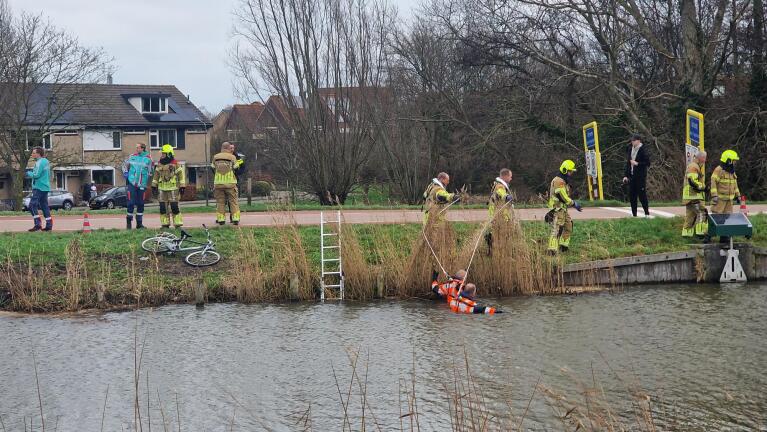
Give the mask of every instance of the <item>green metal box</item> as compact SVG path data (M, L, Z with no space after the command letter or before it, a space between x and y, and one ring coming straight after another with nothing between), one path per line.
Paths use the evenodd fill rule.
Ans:
M731 237L736 236L751 236L753 232L753 226L744 213L739 213L723 214L709 214L708 219L709 235L713 237L718 236L727 236Z

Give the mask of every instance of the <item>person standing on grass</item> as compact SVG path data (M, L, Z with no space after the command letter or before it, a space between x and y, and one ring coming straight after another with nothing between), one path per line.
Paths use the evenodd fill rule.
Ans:
M649 205L646 190L647 171L651 163L647 150L643 145L640 134L633 134L630 139L630 145L627 150L627 161L624 174L623 183L629 185L629 191L632 214L635 218L637 215L637 199L641 202L645 217L649 217Z
M220 225L225 225L227 207L229 208L230 214L230 220L233 225L238 225L240 220L240 212L238 200L238 196L237 179L235 175L236 170L243 164L242 160L238 160L234 154L234 146L228 142L222 143L221 152L214 155L211 167L215 171L214 182L214 195L217 204L216 215L216 222Z
M136 152L127 159L123 165L123 174L126 180L128 200L127 205L126 228L131 230L135 209L136 229L140 229L144 228L143 222L144 200L144 195L150 181L152 172L153 162L149 154L146 150L146 144L139 142L136 146Z
M434 215L438 224L444 222L445 219L444 210L453 203L460 201L460 195L447 192L446 188L450 181L450 176L444 172L440 172L431 182L424 191L423 196L425 208L423 219L423 224L427 225L430 220L430 215Z
M51 231L53 227L51 215L48 203L48 195L50 191L50 163L44 156L46 151L40 147L36 147L32 150L31 157L35 162L33 169L27 171L27 177L32 178L32 195L30 200L29 209L33 217L34 226L27 231L31 232L40 231ZM39 210L42 210L46 223L43 229L40 218Z

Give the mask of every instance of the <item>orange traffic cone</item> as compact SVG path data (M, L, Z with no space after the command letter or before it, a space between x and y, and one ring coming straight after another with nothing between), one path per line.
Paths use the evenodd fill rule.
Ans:
M740 199L740 207L741 213L745 214L744 215L748 216L748 212L746 204L746 198L745 196L741 196Z
M90 225L88 213L86 212L84 215L83 222L82 233L90 233L91 231L91 225Z

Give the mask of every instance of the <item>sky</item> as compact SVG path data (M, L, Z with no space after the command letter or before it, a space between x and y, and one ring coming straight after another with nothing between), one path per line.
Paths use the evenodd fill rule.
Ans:
M83 45L102 47L115 61L114 84L173 84L199 107L203 107L214 115L227 105L245 102L237 99L232 86L233 76L228 65L228 52L232 44L233 11L241 0L8 0L14 12L24 11L45 14L58 27L76 35ZM414 0L395 0L401 14L409 10Z

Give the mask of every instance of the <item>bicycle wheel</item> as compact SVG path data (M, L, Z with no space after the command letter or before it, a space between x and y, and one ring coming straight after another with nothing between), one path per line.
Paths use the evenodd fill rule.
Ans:
M143 241L141 245L142 249L148 252L155 253L161 253L168 252L170 249L168 245L169 238L165 236L155 236L147 239Z
M210 266L216 264L220 261L221 257L219 253L215 251L211 250L202 250L193 252L188 255L183 260L189 265L197 267Z

